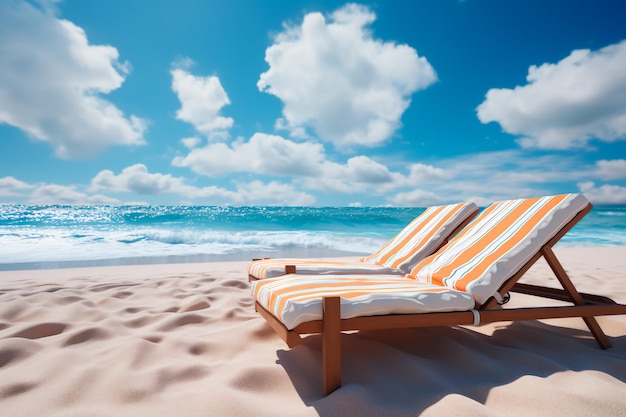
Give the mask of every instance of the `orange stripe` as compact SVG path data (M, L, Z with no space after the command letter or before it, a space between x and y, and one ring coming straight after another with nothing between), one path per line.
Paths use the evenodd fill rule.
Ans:
M395 247L390 248L389 252L383 255L379 261L375 262L376 264L383 265L405 245L409 242L422 230L425 223L428 224L439 212L443 210L444 206L441 206L431 211L434 211L421 223L420 227L414 227L410 234L398 243L394 243ZM388 244L382 251L392 245Z
M351 292L343 292L336 294L345 299L354 298L367 295L378 294L392 294L398 292L398 290L392 289L382 289L380 290L355 290ZM423 288L411 290L403 288L401 292L405 294L412 293L435 293L449 291L450 289L446 287L440 287L438 288ZM289 299L294 298L298 298L297 302L302 302L318 298L323 298L323 296L328 294L314 293L309 295L303 295L296 297L289 297Z
M378 294L391 294L400 292L404 294L413 293L437 293L451 290L446 287L441 287L435 288L431 287L427 288L417 288L413 289L404 287L399 289L389 288L380 288L376 289L368 288L360 290L341 291L341 288L333 290L325 285L320 291L307 294L287 294L282 297L281 302L276 305L275 302L268 302L268 305L278 317L284 310L287 303L296 299L294 302L304 302L315 299L320 299L328 295L339 296L345 299L349 299L367 295ZM341 286L358 285L354 283L343 283Z
M464 252L459 255L454 261L444 265L438 270L432 272L432 282L443 286L443 278L449 277L454 270L470 261L483 251L486 246L492 242L505 231L510 227L510 219L517 219L538 201L538 197L533 199L524 200L495 225L486 233L469 247L464 249Z
M452 217L457 215L463 205L464 204L459 204L439 222L432 228L430 232L422 241L430 241L434 235L440 231L444 224L446 224ZM415 254L415 252L423 246L423 245L415 247L415 249L396 261L392 265L393 268L398 268L398 265L404 262L408 259Z
M501 245L496 250L491 253L486 255L482 261L473 268L459 280L455 283L455 288L465 291L468 285L475 280L481 277L486 269L497 259L501 258L520 242L521 238L525 236L536 227L539 222L565 199L568 195L560 195L554 197L549 200L528 220L505 242ZM519 219L519 216L515 216L513 220ZM513 222L507 221L509 227ZM498 228L503 229L500 234L508 227ZM507 216L507 220L511 220L511 216Z
M373 282L366 280L360 280L356 279L348 283L344 282L325 283L321 284L317 280L310 284L307 284L307 280L303 280L296 285L292 285L274 290L270 290L267 306L272 306L276 305L276 311L283 311L285 303L287 302L289 298L288 294L291 292L302 291L314 289L319 289L321 285L322 285L324 289L345 287L347 285L356 285L366 283L370 284ZM382 284L397 283L397 281L377 281L378 284ZM281 302L277 304L277 301L280 296L283 296Z
M451 241L438 252L425 258L416 265L407 276L411 278L416 279L419 272L423 267L430 263L443 253L445 253L453 248L456 242L460 241L467 234L474 230L483 219L491 214L501 203L493 203L482 211L480 215L476 218L458 234L450 240Z

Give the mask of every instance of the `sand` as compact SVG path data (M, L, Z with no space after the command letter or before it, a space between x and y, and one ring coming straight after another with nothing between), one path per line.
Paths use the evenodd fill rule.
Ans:
M299 346L289 350L255 311L246 278L246 262L122 266L0 272L0 416L477 416L626 416L626 316L599 319L614 348L602 351L592 339L580 319L572 319L462 327L377 331L343 336L344 387L324 399L321 395L321 353L319 336L310 336ZM580 290L607 295L626 304L626 247L602 248L556 248L556 253ZM524 280L556 286L556 280L544 262L531 269ZM511 303L539 303L529 297L515 296Z

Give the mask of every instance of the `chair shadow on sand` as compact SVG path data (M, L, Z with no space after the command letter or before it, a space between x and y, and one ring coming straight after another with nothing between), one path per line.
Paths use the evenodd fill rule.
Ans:
M277 363L284 367L298 393L306 405L314 408L320 416L349 415L418 415L449 395L458 395L484 405L492 390L506 385L526 376L545 378L565 372L598 371L626 384L626 322L601 317L601 324L608 328L616 328L620 336L610 338L613 348L606 350L600 349L587 329L568 328L537 321L498 323L482 326L485 332L494 331L490 336L470 327L441 327L369 331L341 335L344 383L342 388L327 397L322 396L321 387L322 373L321 337L317 335L307 336L301 345L289 350L279 350Z

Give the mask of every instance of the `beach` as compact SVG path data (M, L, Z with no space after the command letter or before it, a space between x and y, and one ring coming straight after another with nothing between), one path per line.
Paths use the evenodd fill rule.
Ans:
M344 386L324 399L321 392L321 345L319 336L308 336L302 344L290 350L255 311L246 274L247 262L205 262L0 271L0 416L16 416L390 416L614 416L626 414L626 316L602 317L598 319L613 345L609 350L600 349L580 318L440 328L373 331L342 335ZM626 246L556 247L556 254L579 290L607 296L626 304ZM558 281L542 259L525 276L522 281L557 287ZM540 301L528 296L514 295L509 305L539 305Z

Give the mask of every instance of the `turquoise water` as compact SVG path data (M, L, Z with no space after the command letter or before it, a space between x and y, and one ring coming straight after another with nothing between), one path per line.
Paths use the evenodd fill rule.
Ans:
M50 206L0 205L0 269L172 261L247 260L252 256L324 256L372 253L424 210L419 208L290 207L142 206ZM558 244L573 246L626 245L626 207L596 207Z

